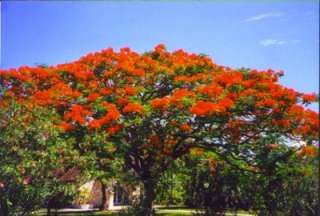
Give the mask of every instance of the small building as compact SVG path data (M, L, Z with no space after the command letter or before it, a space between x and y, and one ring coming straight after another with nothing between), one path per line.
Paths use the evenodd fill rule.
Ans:
M120 209L130 204L139 197L140 191L139 187L134 188L129 186L122 185L115 181L113 181L105 187L105 190L103 191L103 187L100 181L96 180L91 180L80 186L79 191L79 196L75 200L73 205L74 207L89 208L99 208L103 207L103 209L108 210L115 210ZM106 197L103 197L103 193L105 193L104 196Z
M120 209L131 204L139 198L140 192L140 187L139 187L117 182L118 181L113 180L108 184L103 186L101 181L95 179L87 182L79 187L79 195L70 203L67 205L76 208L81 208L88 209L97 208L107 210L115 210ZM68 183L75 183L77 178L77 177L81 176L81 170L77 167L73 167L67 170L62 170L58 169L54 174L60 181ZM58 194L51 198L48 203L48 208L58 207L57 202L60 199L65 196L62 194Z

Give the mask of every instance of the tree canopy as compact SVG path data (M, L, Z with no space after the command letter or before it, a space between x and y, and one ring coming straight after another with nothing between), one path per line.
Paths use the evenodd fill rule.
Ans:
M178 50L171 52L167 51L164 45L160 44L151 51L141 54L124 47L118 53L110 48L95 53L91 53L73 62L47 67L25 67L0 71L1 107L6 106L9 100L13 98L19 103L23 103L31 109L37 106L54 109L60 116L52 120L57 127L61 127L67 136L73 136L82 144L77 146L83 153L98 149L104 153L98 156L107 162L116 157L122 157L127 165L133 169L144 185L147 199L143 205L151 207L154 196L154 188L161 175L174 160L192 151L213 151L223 159L231 163L235 160L241 161L238 166L258 173L257 162L258 152L263 148L276 150L280 143L306 142L308 146L301 149L290 149L290 153L301 150L315 155L314 145L317 143L319 127L318 113L303 106L318 100L316 94L305 94L279 84L279 79L284 72L275 72L270 69L260 71L246 68L236 69L219 65L213 62L210 57ZM106 141L99 146L92 141L82 142L88 137L103 134ZM289 152L284 152L277 160Z

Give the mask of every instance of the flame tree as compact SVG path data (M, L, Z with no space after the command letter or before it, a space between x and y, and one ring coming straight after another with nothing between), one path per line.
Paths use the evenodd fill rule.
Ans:
M168 52L164 45L158 45L152 51L140 54L123 47L118 53L110 48L95 53L91 53L73 62L47 67L23 67L0 72L0 79L2 91L1 106L5 106L5 101L10 98L15 98L18 102L29 104L29 106L42 106L54 109L60 114L60 119L56 119L57 125L65 130L66 136L75 136L79 142L89 135L96 136L104 135L107 142L99 145L92 142L77 146L84 153L102 149L106 153L98 155L101 161L108 161L115 157L122 157L128 166L134 170L144 186L144 194L141 204L145 215L150 215L155 194L155 190L158 180L164 171L178 158L192 150L201 151L212 151L228 162L241 161L238 166L254 172L259 171L255 165L256 156L255 152L262 147L275 148L277 140L281 139L287 142L306 142L308 146L313 146L317 142L319 122L317 113L303 106L317 100L316 94L305 94L283 86L277 81L283 73L270 70L260 71L248 69L235 69L217 65L207 56L188 53L182 50Z

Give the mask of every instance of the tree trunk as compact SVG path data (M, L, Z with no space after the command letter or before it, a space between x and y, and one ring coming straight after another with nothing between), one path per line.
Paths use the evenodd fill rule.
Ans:
M1 190L0 193L0 216L8 216L8 211L7 204L6 200L1 196L3 196Z
M53 212L51 212L53 205L54 196L52 196L48 199L47 206L47 216L51 216L52 214L51 213Z
M102 182L104 181L100 181L101 185L102 201L100 208L100 210L108 210L109 206L109 203L107 191L107 187L105 183Z
M143 190L144 190L143 194L143 198L141 203L142 211L142 215L145 216L151 216L153 211L153 202L156 197L156 193L155 193L157 182L155 179L147 179L143 181L144 186Z
M1 200L0 205L0 216L8 216L8 213L6 204Z
M49 205L47 208L47 216L51 216L51 207Z

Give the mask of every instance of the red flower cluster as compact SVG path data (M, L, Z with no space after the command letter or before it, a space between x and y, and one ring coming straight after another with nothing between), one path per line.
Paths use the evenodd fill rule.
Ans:
M203 116L208 116L214 113L219 112L220 112L220 108L218 104L211 102L207 102L200 100L199 100L191 107L190 112L192 114L194 114L198 116L205 117Z
M319 128L318 113L308 110L303 106L317 100L317 94L303 94L279 84L278 79L282 74L276 73L271 70L262 71L242 69L234 69L217 65L209 57L188 53L182 50L168 52L164 45L159 45L154 50L140 55L126 47L117 52L110 48L95 53L91 53L74 62L45 68L41 67L23 67L16 69L0 71L0 83L3 90L1 94L0 108L5 106L13 99L29 107L40 106L57 109L57 113L62 114L58 122L64 122L58 126L69 132L77 127L86 127L97 130L102 129L110 134L114 134L120 131L119 120L121 114L138 115L142 118L150 117L163 118L169 122L170 128L174 127L181 128L177 131L192 132L194 116L223 118L227 116L239 125L226 123L223 127L228 136L235 141L241 139L242 129L252 130L252 119L256 120L255 124L266 124L269 128L273 127L280 131L293 131L296 136L311 139L316 139ZM181 117L186 124L179 125L177 117ZM247 120L239 123L239 119ZM250 115L251 121L246 117Z
M302 156L306 156L304 155L311 157L316 157L317 155L318 150L317 147L313 146L306 146L302 148L298 153L298 155Z
M72 131L75 127L71 124L66 122L64 122L58 125L58 126L64 130L66 132Z
M94 102L96 99L100 97L101 96L97 93L92 93L88 95L87 100L91 102Z
M150 103L152 107L152 108L160 110L164 110L168 108L170 101L171 100L167 97L163 97L165 98L158 98L154 99L151 101L150 102Z
M211 85L198 87L197 91L201 94L205 94L210 97L216 97L221 95L224 91L224 89L220 86L216 84L213 84Z
M313 93L314 94L304 94L302 97L303 102L306 103L316 102L317 100L317 95Z
M104 106L107 110L107 112L102 118L98 119L94 119L89 122L89 128L94 129L98 129L102 127L103 125L108 124L115 121L119 119L120 115L120 113L114 104L104 103L103 104Z
M118 125L115 125L107 129L107 131L109 135L113 135L119 132L123 127L124 126L120 124L116 124Z
M138 113L142 114L144 110L143 106L141 104L135 103L129 103L123 108L123 112L126 113Z
M92 112L85 108L80 105L73 105L70 110L69 112L65 113L64 118L66 120L71 120L75 122L81 124L79 125L84 125L86 121L85 118L90 115L92 114Z
M136 93L136 89L132 87L128 86L125 86L124 90L125 88L125 93L128 95L135 95Z
M181 127L181 129L185 132L191 132L192 130L192 129L189 125L185 123L186 124L182 124Z

